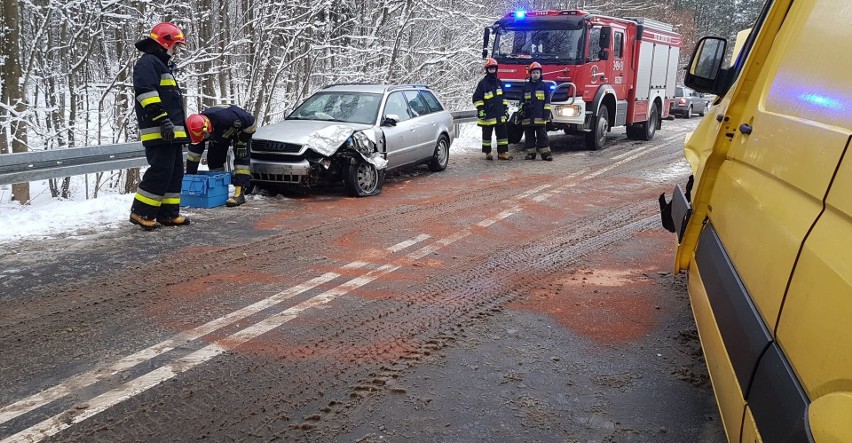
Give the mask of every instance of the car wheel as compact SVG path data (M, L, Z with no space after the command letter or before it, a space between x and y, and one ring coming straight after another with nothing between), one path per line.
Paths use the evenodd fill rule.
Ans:
M699 116L704 117L709 107L709 101L707 104L706 102L699 113Z
M450 143L445 135L441 135L438 139L436 146L435 151L431 160L428 164L428 168L433 172L437 172L445 170L448 164L449 156L449 149Z
M605 105L601 105L598 111L593 130L585 134L585 144L587 149L592 150L598 150L604 147L606 139L606 135L609 128L608 114L608 110Z
M693 117L693 110L692 105L690 105L687 110L685 116L686 119L689 119Z
M363 160L359 160L356 164L350 165L345 181L347 190L350 196L357 197L363 197L380 194L382 188L384 179L384 170L379 170L372 164Z

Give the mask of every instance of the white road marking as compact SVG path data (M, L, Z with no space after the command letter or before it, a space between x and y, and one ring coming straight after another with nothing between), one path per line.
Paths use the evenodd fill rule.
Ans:
M303 311L330 302L336 298L362 286L385 274L395 271L400 266L392 265L385 265L296 305L205 347L139 377L116 388L91 399L85 403L62 412L1 441L4 442L36 442L56 434L101 412L197 366L223 353L228 349L233 348L276 328L295 318Z
M628 156L617 162L609 165L587 175L580 178L583 180L588 180L598 176L602 174L637 158L657 150L665 146L663 145L657 145L659 146L652 147L639 152L631 152L632 155Z
M491 225L516 213L521 211L521 207L516 206L509 210L504 211L491 218L481 221L476 225L482 227L487 227Z
M465 229L450 236L437 241L436 243L422 248L407 255L407 257L414 259L420 259L440 249L441 247L446 246L470 234L469 230Z
M425 234L421 234L413 238L396 244L385 249L393 253L394 253L426 240L432 236Z
M549 188L553 186L552 184L546 184L548 185L543 185L533 189L527 191L514 197L514 199L518 199L519 200L540 192L545 189Z
M339 277L339 274L329 272L299 285L289 288L274 295L192 329L178 334L169 339L130 355L105 368L97 368L93 370L67 379L60 384L16 402L0 409L0 424L4 423L28 412L65 396L75 391L98 382L172 350L176 347L204 336L221 328L252 315L308 290ZM346 265L351 268L363 267L366 263L356 262Z

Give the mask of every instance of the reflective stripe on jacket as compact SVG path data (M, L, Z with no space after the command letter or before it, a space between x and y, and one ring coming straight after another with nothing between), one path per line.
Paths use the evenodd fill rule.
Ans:
M551 112L550 97L550 91L546 83L540 80L536 81L528 80L525 84L523 90L523 94L520 106L525 109L521 124L525 126L544 126L550 119ZM529 105L524 107L525 103Z
M508 103L505 99L502 88L502 82L494 75L486 75L478 84L472 98L473 103L477 110L478 126L489 126L506 123L507 119L505 115L508 110ZM484 118L479 115L479 110L485 110L485 116Z

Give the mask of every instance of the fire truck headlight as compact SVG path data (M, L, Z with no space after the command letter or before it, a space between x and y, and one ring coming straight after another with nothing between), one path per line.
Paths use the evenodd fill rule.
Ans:
M559 117L575 117L580 115L580 107L576 105L560 105L555 107L555 115Z

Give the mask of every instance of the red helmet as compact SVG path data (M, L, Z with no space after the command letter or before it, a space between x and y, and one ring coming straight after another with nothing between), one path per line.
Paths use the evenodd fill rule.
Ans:
M493 58L488 58L485 63L484 67L486 70L491 67L493 67L497 68L498 66L498 62Z
M213 128L212 124L207 116L202 114L191 114L186 121L186 125L189 132L191 143L196 144L202 142L209 134L213 132Z
M155 41L167 50L171 48L176 44L187 44L183 32L175 25L168 22L162 22L153 27L149 35L150 38Z
M534 62L530 64L527 70L531 73L533 70L537 70L542 71L542 67L540 63L536 62Z

